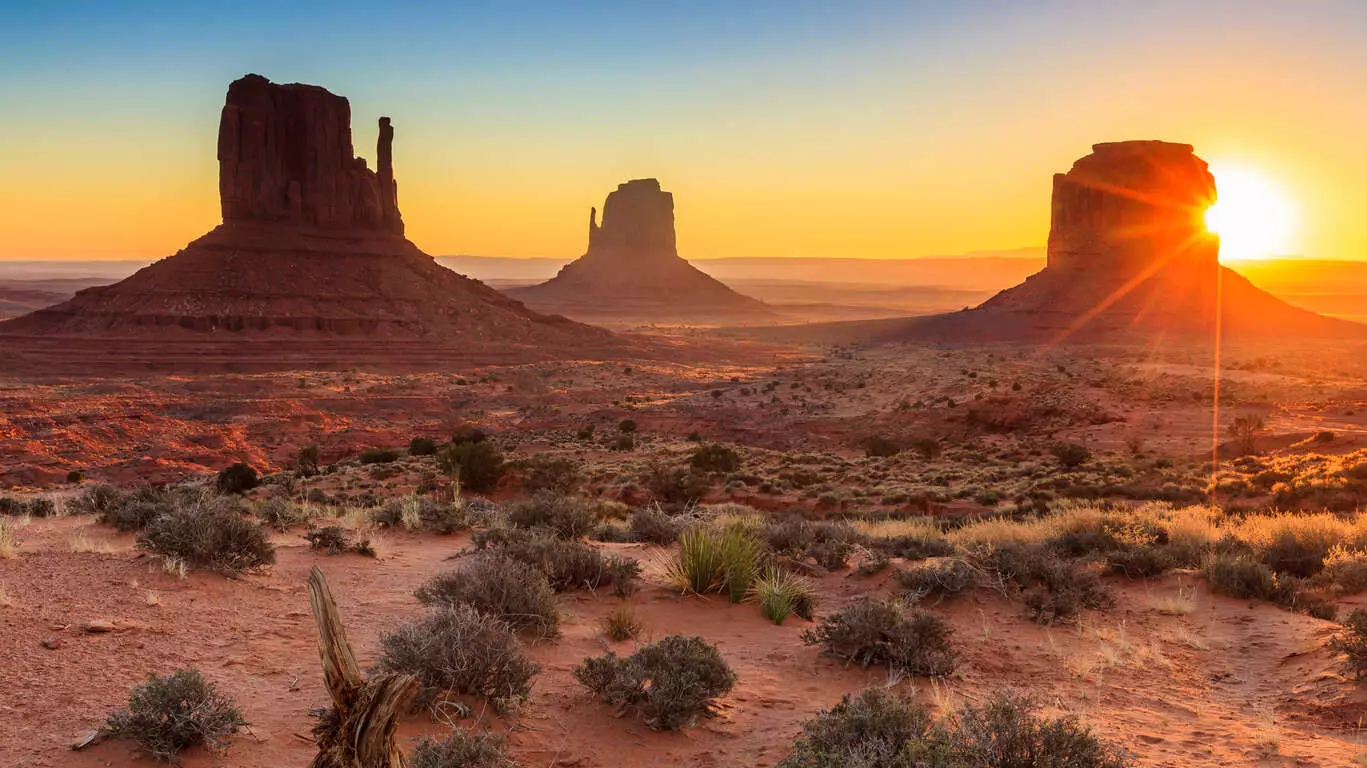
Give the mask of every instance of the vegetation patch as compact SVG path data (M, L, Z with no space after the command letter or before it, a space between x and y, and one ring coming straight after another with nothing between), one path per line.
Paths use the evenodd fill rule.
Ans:
M678 730L691 724L699 717L712 715L715 710L715 700L729 692L736 682L736 677L715 646L699 638L674 635L641 647L629 657L619 657L612 653L596 658L588 658L574 670L575 678L604 702L619 708L635 707L652 729Z
M202 743L216 751L224 748L224 739L248 724L230 698L218 691L216 685L207 681L198 670L183 669L165 676L152 675L143 683L133 688L126 708L110 714L101 732L108 737L133 740L151 757L164 762L176 763L179 752Z

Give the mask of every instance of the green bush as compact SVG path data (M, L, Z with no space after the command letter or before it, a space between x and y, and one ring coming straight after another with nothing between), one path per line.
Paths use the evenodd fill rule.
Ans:
M1049 545L1030 545L1010 543L994 547L985 559L987 568L997 573L1002 580L1020 590L1026 605L1037 623L1047 624L1074 619L1084 609L1102 610L1113 606L1114 600L1096 572L1080 564L1065 560Z
M409 764L410 768L516 768L516 764L506 756L506 745L502 739L483 732L477 733L456 727L446 739L439 741L423 738L416 746Z
M150 522L138 540L140 547L160 556L180 559L190 566L207 568L231 575L275 563L275 554L262 527L242 517L237 505L221 497L204 497L199 503L180 506L161 514Z
M671 467L656 463L650 466L641 480L642 484L657 503L692 503L703 499L711 488L712 481L707 474L683 468Z
M741 525L731 525L721 530L699 528L686 531L679 537L680 549L674 561L669 564L670 578L684 590L700 594L715 592L727 594L733 602L741 602L757 576L761 567L762 545L757 537Z
M1167 546L1131 546L1110 553L1107 557L1107 565L1112 572L1122 574L1130 578L1149 578L1159 576L1174 567L1174 558Z
M999 690L981 706L966 706L952 718L947 740L958 760L951 765L990 766L1005 768L1035 768L1042 765L1051 768L1125 768L1133 763L1126 753L1099 739L1074 716L1046 719L1038 714L1039 706L1030 696Z
M296 460L296 467L299 474L305 477L309 477L318 474L319 468L319 449L317 445L308 445L301 449L298 454Z
M502 454L492 442L485 440L474 442L459 442L446 447L438 457L439 468L448 475L459 478L462 488L479 492L488 491L496 488L504 472L504 460Z
M416 590L415 595L425 605L454 605L467 604L482 612L503 620L515 629L546 637L558 634L559 616L553 591L544 573L538 568L497 552L485 552L469 557L456 570L435 576Z
M230 698L220 692L195 669L182 669L163 677L153 675L132 690L127 707L110 715L102 729L103 733L112 738L122 738L136 741L144 751L157 760L174 763L178 754L185 749L203 743L213 750L222 749L224 738L248 724Z
M620 421L618 425L618 431L625 434L635 434L638 430L637 423L632 419L627 418Z
M953 628L937 616L892 602L877 600L863 600L821 619L814 629L803 631L803 641L809 645L822 645L827 653L865 667L880 664L915 675L936 676L949 674L955 667L955 655L949 643Z
M615 706L635 706L652 729L678 730L692 723L700 716L709 716L714 713L715 699L729 693L737 678L715 647L701 638L674 635L641 647L629 657L621 658L612 653L598 658L588 658L574 670L576 679L606 703Z
M262 502L255 510L256 516L265 524L278 531L283 532L294 526L307 524L311 519L307 508L303 506L278 497L273 497Z
M723 473L736 472L741 467L741 459L736 450L728 446L720 445L707 445L697 449L691 457L690 465L695 471L711 473Z
M220 472L217 476L216 484L219 492L229 494L241 494L258 486L260 481L257 471L252 467L242 462L238 462L231 465Z
M1247 554L1216 552L1208 558L1205 570L1212 588L1221 593L1240 598L1266 600L1270 601L1275 599L1279 591L1277 575L1268 566Z
M382 656L379 663L380 670L414 675L420 685L420 701L429 703L441 698L462 694L485 696L500 713L513 710L529 696L533 677L540 669L526 655L522 646L507 624L496 617L463 602L438 607L419 619L405 623L381 637Z

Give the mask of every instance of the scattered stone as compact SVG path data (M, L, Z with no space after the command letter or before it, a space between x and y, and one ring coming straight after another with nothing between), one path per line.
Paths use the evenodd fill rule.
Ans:
M117 627L112 621L105 619L93 619L82 624L81 628L84 632L91 633L106 633L115 631Z
M40 642L41 646L49 650L56 650L62 647L62 639L54 635L48 635L41 638Z

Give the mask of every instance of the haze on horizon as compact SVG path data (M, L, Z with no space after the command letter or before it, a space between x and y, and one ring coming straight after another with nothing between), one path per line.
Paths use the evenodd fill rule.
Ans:
M395 166L409 236L428 253L570 258L583 252L588 209L624 179L653 175L675 194L681 254L688 258L788 256L892 258L1042 245L1048 232L1050 180L1099 141L1152 138L1191 143L1215 169L1243 169L1271 181L1297 209L1283 252L1319 258L1367 258L1366 155L1360 149L1367 102L1353 98L1367 69L1367 5L1349 0L1285 3L1268 0L1127 3L1067 2L857 2L822 8L767 1L743 4L708 2L667 9L624 3L426 6L346 2L278 4L50 3L0 7L0 178L0 259L153 259L170 254L219 221L215 152L218 112L228 82L247 72L323 86L351 99L356 150L374 165L375 119L389 114L396 125Z

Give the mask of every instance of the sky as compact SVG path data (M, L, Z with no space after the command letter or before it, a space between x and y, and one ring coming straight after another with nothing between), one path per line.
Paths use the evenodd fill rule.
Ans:
M216 140L219 113L228 82L252 71L278 82L313 82L351 99L357 152L374 163L375 118L393 117L400 202L410 238L429 253L572 258L585 250L587 210L627 178L656 177L675 195L679 246L685 258L790 256L896 258L1039 246L1047 237L1051 178L1100 141L1150 138L1192 143L1213 168L1259 175L1295 205L1295 226L1278 250L1313 258L1367 258L1367 3L1360 0L1062 0L642 2L81 2L0 0L0 259L153 259L170 254L218 223Z

